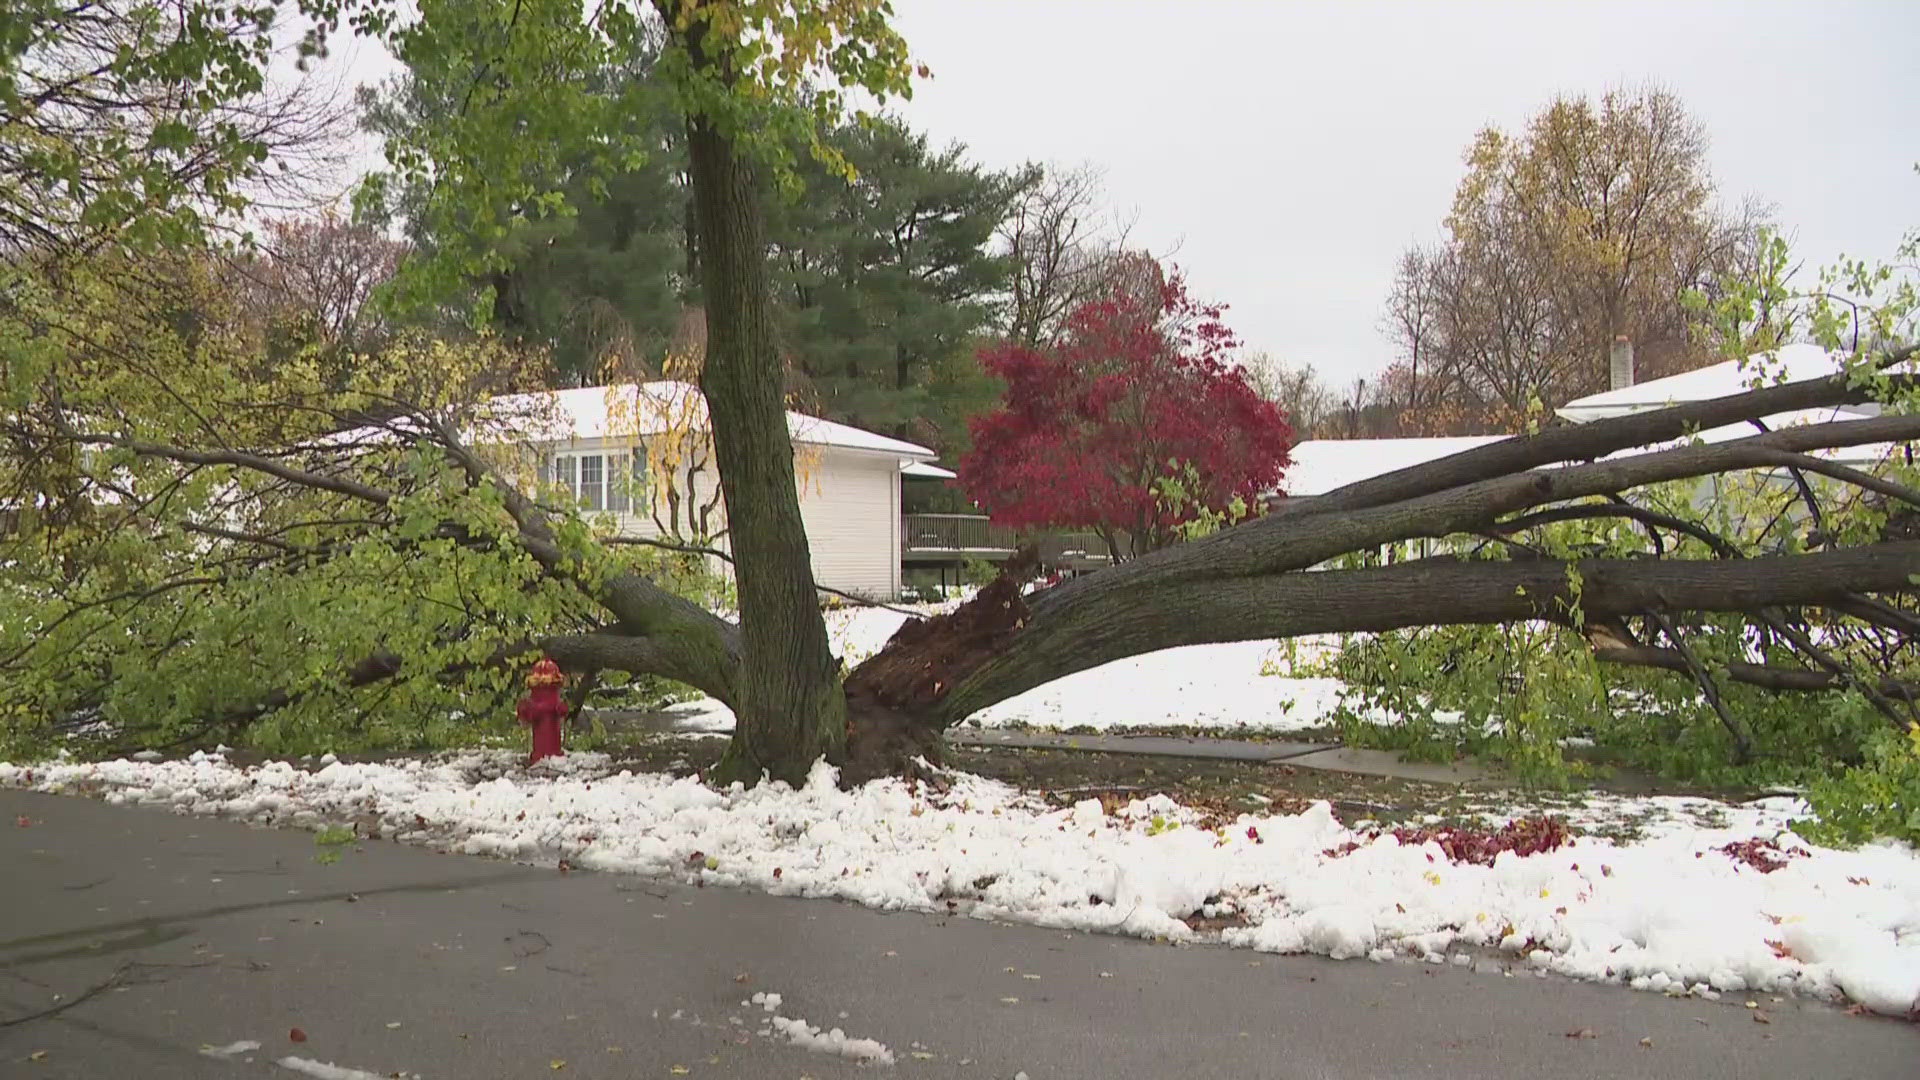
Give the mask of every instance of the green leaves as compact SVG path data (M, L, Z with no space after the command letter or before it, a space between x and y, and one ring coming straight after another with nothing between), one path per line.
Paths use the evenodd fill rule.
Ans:
M118 0L75 6L44 0L23 0L0 15L0 176L0 240L42 251L111 245L143 250L200 238L209 219L239 210L244 187L256 178L269 148L309 138L311 116L297 99L264 95L264 71L271 54L270 6L227 5L206 0Z

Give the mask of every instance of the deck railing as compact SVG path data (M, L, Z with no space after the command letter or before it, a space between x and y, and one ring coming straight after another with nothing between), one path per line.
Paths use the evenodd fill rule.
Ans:
M903 514L902 525L902 539L905 550L912 552L928 552L999 553L1010 552L1016 547L1016 534L1012 529L993 525L985 515L927 513Z
M923 556L947 555L1003 558L1013 552L1022 542L1031 540L1039 545L1042 563L1106 563L1110 556L1105 540L1092 532L1053 532L1023 535L1010 528L993 525L986 515L935 513L910 513L902 516L902 544L905 552Z

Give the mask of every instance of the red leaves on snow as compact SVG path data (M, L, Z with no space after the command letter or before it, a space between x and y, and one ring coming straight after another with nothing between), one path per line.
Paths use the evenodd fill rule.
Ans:
M1420 828L1402 827L1392 831L1402 845L1419 846L1430 842L1438 845L1450 862L1491 867L1500 853L1510 851L1521 857L1555 850L1571 842L1574 836L1562 820L1550 817L1516 819L1499 829L1492 831L1458 827ZM1363 846L1363 841L1349 841L1322 853L1329 857L1341 857Z
M1757 837L1746 841L1729 843L1717 849L1736 861L1745 863L1761 873L1770 873L1786 866L1791 855L1806 856L1811 854L1803 848L1795 847L1782 849L1774 841Z
M1500 852L1511 851L1521 857L1555 850L1571 842L1573 835L1560 819L1549 817L1517 819L1492 832L1467 828L1401 828L1393 831L1402 844L1420 845L1430 842L1438 845L1450 861L1491 867Z

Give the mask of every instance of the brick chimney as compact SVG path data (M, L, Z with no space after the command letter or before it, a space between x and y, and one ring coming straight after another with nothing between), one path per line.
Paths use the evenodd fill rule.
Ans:
M1632 386L1635 381L1635 373L1633 347L1627 336L1621 335L1615 338L1610 348L1610 390L1618 390Z

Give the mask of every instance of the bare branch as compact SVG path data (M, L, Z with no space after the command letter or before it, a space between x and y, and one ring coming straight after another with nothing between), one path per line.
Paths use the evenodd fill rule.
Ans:
M643 546L675 552L718 558L731 564L734 560L731 554L716 548L678 543L651 538L628 536L610 536L601 538L601 542L614 546ZM816 591L841 598L857 605L885 610L911 617L920 617L922 613L890 605L815 582L814 587Z
M1658 625L1682 660L1687 671L1699 686L1703 695L1734 742L1735 764L1743 764L1750 760L1752 752L1752 740L1747 731L1733 719L1711 674L1670 618L1662 610L1650 609L1646 614Z

